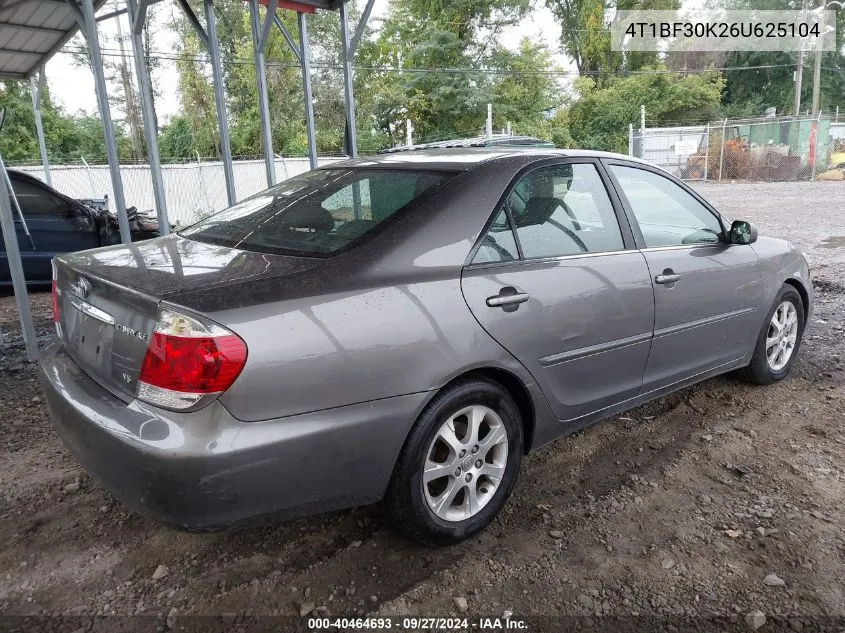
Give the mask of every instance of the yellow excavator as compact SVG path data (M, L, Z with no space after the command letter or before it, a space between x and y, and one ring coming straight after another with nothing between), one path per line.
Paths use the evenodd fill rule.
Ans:
M830 158L830 167L837 169L845 169L845 139L838 139L835 143Z

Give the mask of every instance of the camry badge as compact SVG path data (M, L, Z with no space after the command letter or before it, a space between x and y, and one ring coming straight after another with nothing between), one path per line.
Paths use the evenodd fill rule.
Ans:
M128 327L119 323L115 325L115 329L122 333L140 339L138 340L147 341L149 337L143 332Z

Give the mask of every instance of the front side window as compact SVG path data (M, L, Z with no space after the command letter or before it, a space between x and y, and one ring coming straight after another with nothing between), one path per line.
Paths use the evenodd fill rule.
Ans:
M180 235L196 240L245 250L283 254L326 256L347 247L355 240L373 231L386 220L443 185L454 177L454 172L403 170L326 169L312 171L288 180L214 215L182 231Z
M25 217L41 217L48 216L65 218L68 214L68 207L63 201L40 187L25 180L11 179L16 198ZM14 202L11 208L15 209Z
M536 169L525 176L517 184L505 203L513 219L518 240L525 258L550 257L614 251L624 249L623 239L611 201L595 166L589 163L572 163Z
M611 165L610 169L616 177L636 219L647 247L658 247L713 243L719 242L722 228L718 218L683 188L669 179L656 173L633 167Z

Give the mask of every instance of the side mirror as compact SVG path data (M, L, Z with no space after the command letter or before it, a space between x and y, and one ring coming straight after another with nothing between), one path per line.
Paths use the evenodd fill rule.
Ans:
M729 235L729 242L733 244L749 245L757 241L758 235L757 227L753 223L742 220L737 220L732 223Z

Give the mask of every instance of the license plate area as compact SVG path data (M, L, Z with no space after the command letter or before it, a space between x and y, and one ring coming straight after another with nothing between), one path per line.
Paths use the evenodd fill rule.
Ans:
M67 328L67 342L75 354L77 360L96 370L101 375L108 376L109 372L112 353L113 335L113 327L100 318L87 314L84 310L87 304L77 300L72 300L68 311Z

